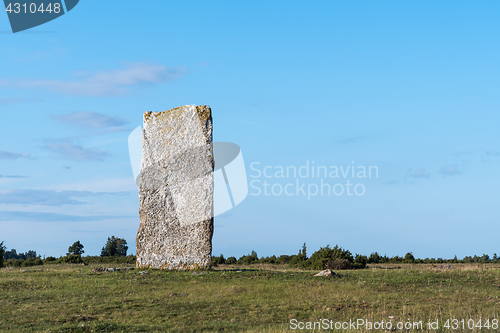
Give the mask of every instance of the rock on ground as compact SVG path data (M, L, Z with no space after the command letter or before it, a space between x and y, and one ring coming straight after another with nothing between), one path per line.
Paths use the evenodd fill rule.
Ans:
M328 269L326 270L324 270L314 275L314 276L327 277L332 277L336 275L332 270Z

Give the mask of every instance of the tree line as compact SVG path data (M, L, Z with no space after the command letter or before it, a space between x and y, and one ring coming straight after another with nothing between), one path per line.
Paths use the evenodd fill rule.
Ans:
M255 251L237 258L233 256L226 258L222 254L218 256L212 256L211 261L212 266L224 265L245 265L261 263L286 265L292 267L307 269L331 269L335 270L350 269L360 269L365 268L367 264L401 263L422 264L478 263L496 263L500 261L496 253L491 258L488 254L469 256L459 260L456 255L453 259L434 258L416 259L410 251L403 257L397 256L390 257L373 252L368 256L357 254L353 255L350 251L337 246L330 248L329 246L323 247L308 256L305 242L297 255L287 255L259 257ZM91 256L81 257L84 253L84 245L78 241L69 246L67 255L57 258L53 257L41 258L36 252L31 250L25 253L17 253L15 249L7 251L2 241L0 245L0 267L7 266L21 267L47 264L70 263L125 263L134 264L137 258L132 255L127 256L128 247L125 239L114 237L108 237L106 244L102 248L100 256Z
M128 247L125 239L113 236L108 238L101 251L100 256L86 256L83 260L82 255L85 253L84 246L79 240L73 243L68 249L67 255L57 258L50 256L42 259L40 255L37 255L36 251L31 250L25 253L19 253L14 249L7 251L3 242L0 243L0 267L6 266L21 267L33 266L47 264L71 263L80 264L85 263L85 264L98 262L121 263L135 263L135 256L127 256Z
M367 264L378 264L391 263L398 264L402 263L419 264L440 264L463 263L495 263L500 262L500 259L496 253L490 258L488 254L470 256L466 256L462 259L458 259L456 255L453 259L433 258L427 258L423 259L417 258L410 252L403 257L399 256L390 257L374 252L368 256L357 254L353 254L348 250L342 248L337 245L332 248L328 245L319 249L308 258L306 244L305 242L297 255L284 255L263 257L259 258L256 252L252 251L250 254L241 256L240 258L232 257L225 258L222 254L218 256L212 256L212 266L217 266L223 264L234 264L238 265L263 263L287 265L288 267L292 267L308 269L332 269L336 270L347 269L360 269L365 268Z

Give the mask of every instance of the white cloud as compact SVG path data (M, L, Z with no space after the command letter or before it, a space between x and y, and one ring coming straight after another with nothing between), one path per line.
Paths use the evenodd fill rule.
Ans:
M28 176L12 175L4 175L0 174L0 178L17 179L25 178L29 178Z
M70 188L74 190L82 191L101 192L114 192L137 191L137 186L135 182L132 174L132 170L130 170L130 177L126 178L121 178L98 180L93 181L89 180L84 182L55 184L51 187L60 190L64 190Z
M414 171L410 171L410 177L417 179L418 178L426 178L426 179L430 178L430 173L428 172L423 168L419 168L418 170Z
M90 130L101 132L108 132L131 131L131 129L125 126L128 122L127 120L121 117L111 116L99 113L91 112L81 111L79 112L73 112L68 114L53 116L51 118L64 124L71 126L80 127L85 129Z
M6 105L9 104L20 103L25 101L24 99L20 98L0 98L0 106Z
M457 165L455 164L453 165L443 166L439 171L439 173L443 174L443 176L451 176L463 173L461 172L460 172Z
M131 87L148 84L162 84L176 79L185 74L187 70L183 67L170 67L158 64L136 63L125 63L125 69L111 70L90 74L83 72L78 73L79 78L72 80L54 80L32 79L0 79L0 86L4 87L22 89L39 89L68 94L88 96L119 96L128 94L132 92Z
M111 219L125 218L129 216L78 216L62 214L55 213L39 212L11 211L0 211L0 221L12 221L35 222L73 222L96 221L101 221Z
M75 198L90 197L95 197L105 195L122 195L127 192L101 192L79 191L72 190L68 191L43 190L31 189L18 189L14 190L0 191L0 204L6 204L10 205L14 204L27 205L56 206L85 204L86 202L75 199Z
M91 148L85 148L82 146L74 143L69 139L59 139L54 141L46 142L44 147L57 154L62 158L75 161L104 161L106 157L110 155L108 152L96 150Z
M31 158L31 154L23 153L16 153L4 151L0 151L0 159L7 159L12 160L20 158L26 158L30 159Z

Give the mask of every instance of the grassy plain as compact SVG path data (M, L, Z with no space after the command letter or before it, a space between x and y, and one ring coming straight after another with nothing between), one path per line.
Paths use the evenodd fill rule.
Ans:
M492 264L480 265L453 264L450 269L436 265L375 265L363 270L338 271L338 276L332 278L312 277L315 272L290 269L275 265L221 266L197 276L189 272L170 272L151 270L141 274L142 270L135 269L106 273L92 273L92 268L105 265L87 265L64 264L38 266L27 268L0 268L0 332L298 332L317 332L322 330L291 329L290 320L304 323L327 319L334 323L360 319L372 322L390 321L397 332L499 332L492 325L494 319L498 321L500 310L500 267ZM330 332L370 332L387 330L366 330L367 326L336 330L334 325ZM397 323L419 322L423 323L422 329L397 329ZM466 320L456 330L444 328L447 319ZM481 318L481 326L489 319L490 328L467 328L473 318L475 326ZM439 321L439 330L427 329L428 320ZM121 267L115 264L108 267Z

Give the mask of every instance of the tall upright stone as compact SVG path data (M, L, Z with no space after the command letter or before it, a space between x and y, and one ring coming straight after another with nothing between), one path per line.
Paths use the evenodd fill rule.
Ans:
M167 269L193 269L210 267L212 246L213 224L213 178L214 164L212 144L212 120L211 109L207 106L186 105L163 112L145 112L143 121L141 170L138 179L140 206L140 225L136 240L137 266Z

